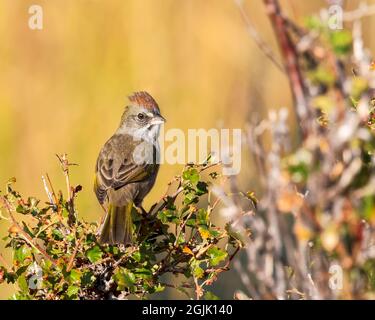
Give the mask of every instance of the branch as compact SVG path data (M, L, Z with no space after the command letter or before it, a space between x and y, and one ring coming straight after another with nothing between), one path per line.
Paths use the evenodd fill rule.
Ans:
M250 19L247 14L242 4L242 1L238 0L234 0L239 9L241 15L247 27L247 31L249 32L250 37L252 37L255 43L265 56L270 59L273 63L281 72L285 74L285 69L283 65L277 59L274 53L270 47L261 37L259 33Z
M308 108L308 103L306 98L307 94L307 90L304 83L299 64L297 51L288 31L287 24L284 18L277 0L263 0L265 4L270 19L284 60L285 66L289 79L296 108L297 117L304 136L306 136L310 128L308 126L309 122L304 121L310 117L310 111Z
M66 271L69 272L72 268L74 264L74 260L77 254L81 240L82 239L79 239L76 244L76 246L69 260Z

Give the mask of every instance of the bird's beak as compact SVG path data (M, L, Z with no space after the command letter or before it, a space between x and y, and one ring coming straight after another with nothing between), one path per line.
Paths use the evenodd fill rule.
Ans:
M155 115L151 120L151 125L155 125L162 124L166 122L166 119L160 115Z

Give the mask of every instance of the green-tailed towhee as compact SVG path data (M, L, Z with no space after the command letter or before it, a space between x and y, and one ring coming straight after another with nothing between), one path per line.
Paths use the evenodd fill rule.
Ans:
M112 137L107 141L101 150L97 160L95 176L94 190L99 201L106 208L106 215L99 231L100 235L99 241L103 243L118 244L127 244L132 243L132 226L131 213L133 205L141 206L142 201L154 185L159 166L159 148L158 139L160 128L165 119L161 116L159 108L154 99L147 92L136 92L129 97L129 103L124 110L119 127Z

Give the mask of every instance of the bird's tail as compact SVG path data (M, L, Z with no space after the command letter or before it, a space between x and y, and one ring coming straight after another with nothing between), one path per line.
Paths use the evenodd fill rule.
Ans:
M103 244L105 243L112 244L132 244L132 219L131 215L132 209L132 201L124 206L119 207L109 204L104 222L103 222L99 231L99 242Z

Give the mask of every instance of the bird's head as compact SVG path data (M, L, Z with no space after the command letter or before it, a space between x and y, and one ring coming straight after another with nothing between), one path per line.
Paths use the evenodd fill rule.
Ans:
M129 103L126 107L122 116L120 126L117 133L124 134L129 134L141 139L156 139L159 135L160 127L165 121L164 117L160 115L160 110L158 105L151 95L146 92L136 92L127 98L129 98Z

